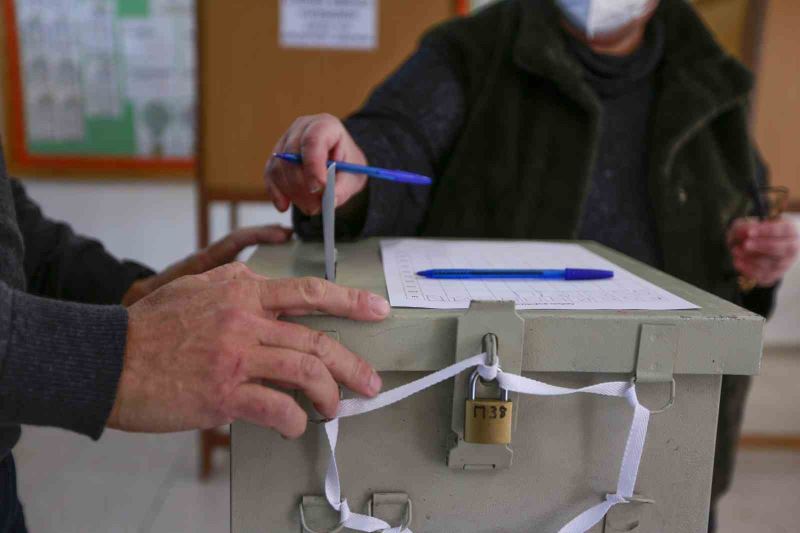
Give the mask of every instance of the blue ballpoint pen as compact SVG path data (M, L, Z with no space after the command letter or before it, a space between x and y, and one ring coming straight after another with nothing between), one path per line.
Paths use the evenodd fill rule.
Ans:
M432 279L532 279L555 280L595 280L613 278L613 271L608 270L573 268L564 269L538 269L534 270L528 269L435 269L419 271L416 275Z
M421 185L432 185L432 179L425 176L409 172L397 170L391 170L380 168L354 164L340 161L328 161L327 164L335 163L337 171L361 174L365 174L371 177L402 183ZM273 157L293 163L302 163L302 155L295 153L273 153Z

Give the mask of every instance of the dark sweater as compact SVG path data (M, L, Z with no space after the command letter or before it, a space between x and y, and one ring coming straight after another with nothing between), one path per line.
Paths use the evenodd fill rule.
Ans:
M127 311L119 305L90 305L95 304L117 304L135 279L153 274L150 270L136 263L116 261L98 242L76 235L68 226L47 219L25 193L21 185L7 177L0 147L0 458L4 457L19 438L20 424L57 426L97 439L102 432L114 400L125 348L127 327Z
M595 92L602 106L598 146L578 231L578 238L599 242L653 266L660 267L662 263L656 225L648 189L648 143L651 109L655 94L655 72L663 53L663 23L656 19L648 27L644 43L632 54L621 57L596 54L587 45L572 38L567 39L568 46L584 67L586 80Z

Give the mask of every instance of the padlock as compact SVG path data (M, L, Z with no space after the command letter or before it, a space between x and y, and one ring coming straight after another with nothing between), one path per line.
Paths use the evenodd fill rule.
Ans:
M468 397L465 410L464 441L472 443L487 444L507 444L511 443L512 423L512 403L508 398L508 390L499 387L502 395L500 399L476 399L476 391L479 374L477 369L471 374L468 386Z

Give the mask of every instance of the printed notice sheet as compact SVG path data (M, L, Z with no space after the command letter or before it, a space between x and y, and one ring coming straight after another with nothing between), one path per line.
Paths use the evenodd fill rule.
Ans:
M378 37L378 2L374 0L281 0L279 15L279 39L281 47L290 48L310 48L352 50L373 50L377 47Z
M381 241L382 261L390 302L393 307L444 309L467 309L471 300L514 300L518 309L626 310L630 309L657 310L695 309L697 306L623 269L577 244L537 242L467 241L416 239L389 239ZM415 274L420 270L447 268L557 269L570 268L587 268L613 270L613 279L585 281L541 280L447 280L427 279Z

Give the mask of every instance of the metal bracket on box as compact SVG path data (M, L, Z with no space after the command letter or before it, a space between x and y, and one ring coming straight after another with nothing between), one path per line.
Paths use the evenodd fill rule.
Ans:
M413 520L412 509L412 502L408 494L400 492L393 492L391 493L374 493L367 503L367 514L385 521L390 524L400 524L396 526L401 532L410 529Z
M500 302L494 301L472 301L467 312L458 319L456 355L456 362L466 359L482 351L484 338L488 334L494 334L497 341L497 352L502 370L521 375L523 361L524 321L515 311L515 303L511 301ZM481 470L510 468L513 457L512 445L498 444L481 444L464 442L465 405L467 397L467 378L457 376L454 383L451 429L454 433L455 440L449 451L447 463L450 468L462 470ZM513 411L513 426L515 429L520 405L516 405ZM515 402L518 396L514 392L510 399Z
M612 533L638 531L641 526L647 525L647 521L642 519L642 515L646 515L645 508L640 504L655 504L655 500L647 498L634 494L634 496L626 499L630 504L624 505L617 505L611 508L603 520L603 533Z
M345 528L344 524L339 522L340 516L330 505L324 496L312 495L304 495L301 500L299 507L300 533L341 533Z
M669 398L662 408L650 411L654 414L666 411L674 404L676 388L674 376L674 365L677 352L678 330L674 325L654 324L642 324L640 331L639 342L634 381L637 385L644 383L666 383L670 385Z

